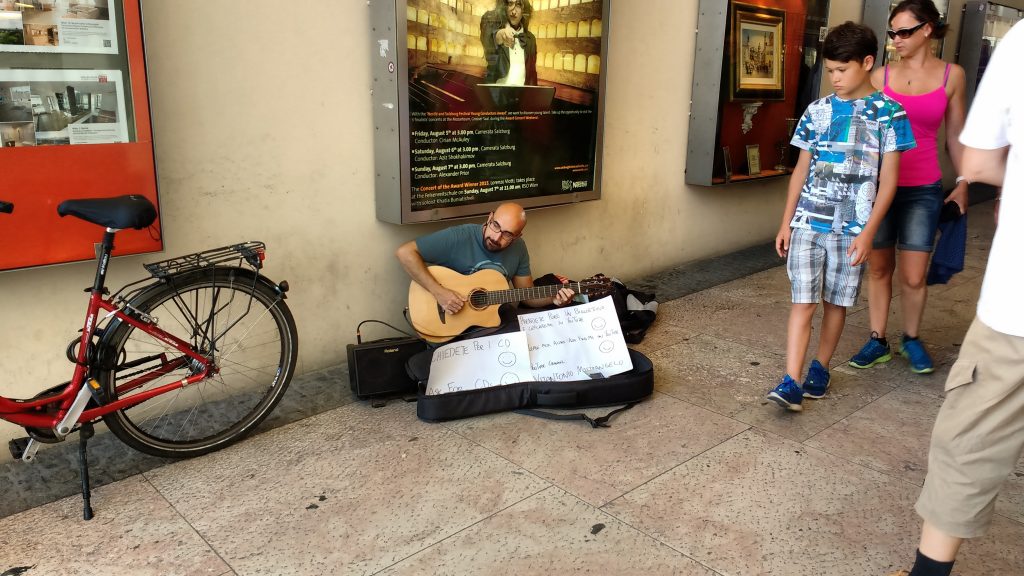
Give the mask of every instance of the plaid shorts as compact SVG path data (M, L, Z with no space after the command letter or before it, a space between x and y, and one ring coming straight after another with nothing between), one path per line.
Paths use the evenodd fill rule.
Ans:
M858 297L864 265L853 266L847 252L855 237L846 234L820 233L805 229L793 229L791 237L787 262L787 270L791 282L792 302L799 304L816 304L824 297L825 301L837 306L848 307L854 305Z

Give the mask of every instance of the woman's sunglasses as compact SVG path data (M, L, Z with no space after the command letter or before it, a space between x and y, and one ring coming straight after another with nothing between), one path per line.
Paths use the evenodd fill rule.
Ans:
M897 30L888 29L886 33L890 39L895 39L897 36L902 39L906 39L910 37L927 23L923 22L915 26L908 28L904 28Z

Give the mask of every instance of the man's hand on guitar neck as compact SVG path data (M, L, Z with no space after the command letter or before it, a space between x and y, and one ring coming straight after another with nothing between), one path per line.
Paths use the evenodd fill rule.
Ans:
M553 304L560 307L565 305L572 301L575 295L573 291L567 287L561 287L553 298ZM560 280L563 285L567 285L569 282L569 278L556 274L554 275Z
M441 285L438 290L432 293L437 301L439 306L449 314L456 314L462 309L467 299L466 297Z

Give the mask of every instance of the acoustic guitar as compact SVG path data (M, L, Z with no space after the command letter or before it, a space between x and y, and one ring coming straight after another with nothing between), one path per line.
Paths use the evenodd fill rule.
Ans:
M603 295L610 291L612 280L603 276L598 276L581 281L566 284L535 286L527 288L510 288L507 279L497 270L485 269L469 275L464 275L443 266L429 266L428 270L440 284L456 292L467 296L467 303L457 314L450 314L439 305L431 293L414 281L409 285L409 315L413 328L427 341L437 343L445 342L461 334L469 327L498 327L501 322L498 310L500 304L527 300L554 297L563 285L578 294Z

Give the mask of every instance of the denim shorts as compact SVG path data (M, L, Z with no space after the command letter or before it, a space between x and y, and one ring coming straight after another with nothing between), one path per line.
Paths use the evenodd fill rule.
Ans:
M941 181L932 184L917 186L897 187L893 203L879 227L873 240L873 247L877 249L896 246L901 250L927 252L932 252L944 197Z
M787 262L787 270L791 283L791 292L792 302L796 304L817 304L824 297L825 301L837 306L848 307L855 305L859 292L864 265L853 266L847 252L855 237L844 234L822 233L804 229L793 229L791 237Z

